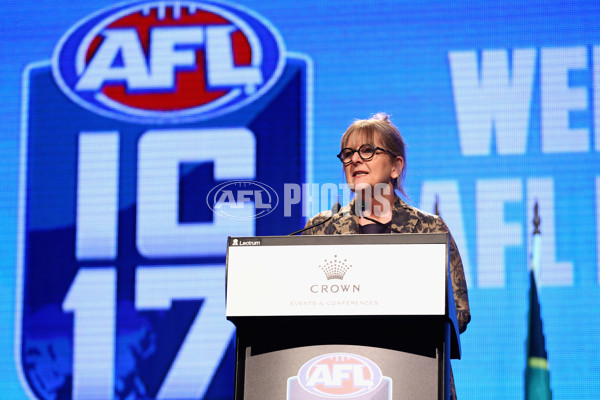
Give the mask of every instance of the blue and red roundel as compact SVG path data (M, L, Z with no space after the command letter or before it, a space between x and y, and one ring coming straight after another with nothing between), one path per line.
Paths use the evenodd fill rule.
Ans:
M369 359L360 355L348 353L330 353L318 356L305 363L298 372L298 379L300 386L313 395L328 398L370 398L365 395L378 388L383 379L380 367Z
M262 18L240 8L210 1L147 1L119 5L99 12L78 23L60 40L53 57L53 74L61 90L74 101L85 108L105 116L131 121L148 122L176 122L211 118L241 108L261 96L275 83L281 74L284 62L284 46L276 30Z

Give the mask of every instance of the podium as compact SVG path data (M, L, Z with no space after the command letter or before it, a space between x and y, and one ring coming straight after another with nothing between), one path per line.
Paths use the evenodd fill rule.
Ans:
M270 237L229 237L227 254L226 317L236 325L235 400L322 400L327 399L374 400L449 399L449 376L450 358L460 358L460 344L452 286L449 276L448 234L384 234L379 235L349 235Z

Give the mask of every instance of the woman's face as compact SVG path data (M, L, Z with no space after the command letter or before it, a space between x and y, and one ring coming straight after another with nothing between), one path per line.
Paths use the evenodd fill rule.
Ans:
M370 190L387 186L391 189L390 193L393 193L393 180L399 177L402 171L404 160L399 156L394 159L387 153L378 149L370 160L362 160L357 151L353 154L351 162L344 167L347 182L351 190L356 191L364 191L368 185ZM367 144L365 137L359 133L353 133L344 147L348 147L357 150L361 145ZM376 147L386 148L381 143L376 133L374 136L373 143L368 143Z

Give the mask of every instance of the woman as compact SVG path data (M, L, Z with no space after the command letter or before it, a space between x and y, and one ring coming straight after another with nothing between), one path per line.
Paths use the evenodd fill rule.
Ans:
M388 233L445 233L449 231L443 220L439 217L422 211L408 205L397 196L394 189L407 197L402 185L406 169L405 143L400 133L385 114L378 114L367 120L357 120L348 127L341 140L341 150L338 157L343 164L347 183L356 196L353 200L330 219L326 221L331 215L330 211L323 212L310 219L306 226L318 225L303 232L314 235L337 234ZM465 277L462 263L458 249L450 234L450 251L451 273L459 329L460 333L464 332L471 318ZM451 398L456 399L453 376L451 382Z

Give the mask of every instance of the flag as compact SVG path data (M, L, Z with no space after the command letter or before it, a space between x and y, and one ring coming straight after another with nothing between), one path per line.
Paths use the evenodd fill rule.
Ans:
M548 357L546 349L541 316L541 310L536 282L536 276L539 276L541 241L541 233L539 229L540 221L538 213L538 205L536 201L534 208L534 233L533 231L531 266L529 273L530 277L529 303L527 349L527 363L525 371L525 400L552 400L552 393L550 387L550 376L548 366Z

